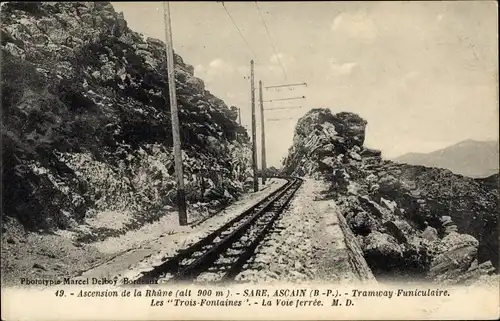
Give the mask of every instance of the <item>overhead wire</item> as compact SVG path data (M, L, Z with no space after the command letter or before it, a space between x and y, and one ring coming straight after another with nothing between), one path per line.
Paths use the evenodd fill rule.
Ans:
M254 52L246 39L238 26L227 8L226 7L223 1L221 4L229 17L231 20L234 26L237 30L239 34L245 43L247 47L251 53L254 59L255 61L256 59L256 57L255 52Z
M272 47L274 53L283 72L285 79L287 79L287 75L284 67L281 60L280 56L277 52L276 48L273 41L268 28L261 11L257 1L255 1L255 4L260 17L264 27L269 40Z

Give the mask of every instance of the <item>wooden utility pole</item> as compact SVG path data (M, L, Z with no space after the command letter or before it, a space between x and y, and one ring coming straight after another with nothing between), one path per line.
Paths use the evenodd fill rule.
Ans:
M163 2L165 30L165 44L167 63L168 89L169 89L170 107L172 130L174 159L177 182L177 200L179 220L179 224L182 226L187 225L187 216L185 195L183 173L182 154L181 147L179 123L176 93L174 61L170 15L169 2Z
M241 108L238 107L238 112L239 124L241 127Z
M256 136L256 129L255 106L255 97L254 74L254 62L255 61L251 60L251 97L252 119L252 158L253 176L253 180L254 192L257 192L259 188L258 186L257 169L257 159Z
M265 126L264 115L263 100L262 81L259 81L259 96L260 102L261 124L261 162L262 180L262 184L265 184L266 180L266 173L265 175L266 167L266 160L265 139Z

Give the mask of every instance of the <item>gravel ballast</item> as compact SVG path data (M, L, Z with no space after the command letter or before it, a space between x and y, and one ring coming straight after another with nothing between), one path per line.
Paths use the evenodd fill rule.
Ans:
M298 283L316 281L322 281L338 283L349 283L359 281L349 262L348 249L344 240L344 235L338 224L337 213L333 201L319 200L321 192L327 188L326 183L310 179L305 179L302 186L296 193L289 206L281 215L271 232L258 247L254 258L249 261L245 270L236 277L236 281L256 283L276 283L291 282Z

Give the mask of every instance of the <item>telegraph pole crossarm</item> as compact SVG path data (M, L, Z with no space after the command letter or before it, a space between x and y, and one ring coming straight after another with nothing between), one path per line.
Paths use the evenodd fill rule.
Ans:
M292 100L303 99L307 98L304 96L299 96L301 97L297 97L287 98L277 99L265 101L263 102L268 102L281 101Z
M265 110L285 110L298 108L302 108L302 106L288 106L286 107L282 107L268 108Z
M268 86L264 88L267 90L273 88L289 87L294 86L303 86L307 87L307 83L303 82L305 83L301 83L289 84L278 85Z
M269 121L276 121L287 120L291 120L295 118L290 117L288 118L271 118L266 120Z
M172 128L173 146L173 150L177 183L177 200L179 220L179 224L182 226L187 225L187 215L185 195L181 146L180 133L176 93L175 78L175 72L172 37L169 2L163 2L165 30L165 47L167 63L168 91L169 89L170 108Z

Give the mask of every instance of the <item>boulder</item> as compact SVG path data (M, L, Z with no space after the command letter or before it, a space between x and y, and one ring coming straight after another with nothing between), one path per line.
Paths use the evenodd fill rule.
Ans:
M455 225L450 216L442 216L440 219L441 225L444 230L443 234L446 235L447 235L454 232L458 232L458 228L457 225Z
M298 120L295 131L296 136L302 136L306 137L313 129L316 125L320 125L327 121L331 121L332 117L331 111L328 109L320 108L311 110ZM316 127L321 130L322 130L322 127Z
M440 219L440 221L443 226L444 227L448 225L453 224L453 222L450 216L442 216Z
M448 278L458 275L462 272L467 271L476 257L479 243L475 238L470 235L453 232L444 237L438 245L438 251L431 263L429 274L432 277L437 277L441 275Z
M374 274L390 271L401 264L402 257L402 249L395 239L389 234L373 231L363 239L363 244L362 249L368 265L374 270Z
M458 233L458 227L455 225L451 225L447 227L446 227L444 231L444 235L447 235L451 233Z
M332 157L323 157L319 162L320 168L326 169L330 169L334 168L334 167L336 163L334 158Z
M367 122L356 114L348 112L342 112L334 115L332 121L338 134L346 139L347 146L351 148L355 146L363 146L365 138L365 129Z
M165 47L165 43L162 41L156 38L148 37L146 40L147 44L152 47L154 48L163 49Z
M386 200L388 199L381 198L380 200L381 204L385 206L387 209L391 211L391 213L395 213L397 210L397 203L391 200Z
M361 156L357 153L353 151L349 152L349 157L354 160L361 161Z
M25 51L14 44L9 42L4 47L4 49L12 55L17 56L23 59L25 58Z
M190 77L186 83L193 88L198 91L202 91L205 90L205 85L203 81L203 80L200 79L195 77Z
M316 152L319 157L326 156L332 156L334 155L335 147L333 143L328 143L318 148Z
M388 221L383 224L384 225L391 236L392 235L400 244L408 242L408 240L403 230L405 230L409 231L410 229L409 224L403 221Z
M400 269L407 273L411 275L412 278L425 278L432 258L432 243L418 237L410 235L408 242L401 245L403 252L403 257L402 264L400 267Z
M389 174L385 174L380 175L379 173L380 180L379 178L378 185L379 185L378 192L382 195L388 196L393 199L397 198L398 192L398 191L401 187L401 182L393 176Z
M438 233L436 229L430 226L427 226L422 233L422 238L423 238L430 241L434 241L438 239Z
M368 211L375 216L379 218L381 218L387 215L388 213L387 211L375 202L371 200L368 196L359 196L358 199L362 206Z
M121 33L126 32L127 30L127 21L125 20L123 12L119 12L121 13L117 13L116 18L117 23L117 27Z
M491 261L487 261L480 264L477 263L477 261L474 261L470 268L464 273L463 273L454 280L447 280L447 283L463 283L467 285L470 284L474 284L478 285L485 279L486 279L490 276L494 275L496 279L495 286L498 286L498 275L495 275L495 268L492 264Z
M380 157L381 155L381 151L379 150L371 149L367 148L363 148L360 153L361 156L365 158L366 157Z
M360 235L365 236L369 234L373 231L375 231L379 228L379 224L369 214L362 210L357 213L347 216L346 218L351 229L356 235Z
M364 242L363 251L366 253L374 252L379 253L383 256L397 256L401 255L401 248L393 237L389 234L383 233L377 231L373 231L368 235L364 238Z
M349 162L349 159L360 162L361 158L358 152L362 150L362 146L364 139L366 122L356 114L350 113L341 113L333 115L329 109L313 109L304 115L297 123L294 135L293 145L284 163L285 173L296 174L303 172L307 175L315 175L314 171L320 167L324 167L324 163L320 164L323 157L336 157L335 162L337 166Z

